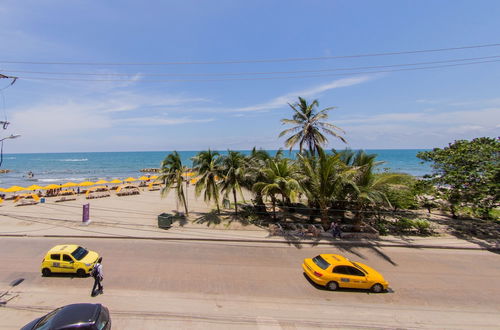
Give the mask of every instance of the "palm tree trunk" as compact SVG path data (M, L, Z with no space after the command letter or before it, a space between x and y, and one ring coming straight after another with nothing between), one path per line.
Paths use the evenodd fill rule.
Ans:
M232 192L233 190L233 195L235 207L235 215L238 215L238 209L237 200L236 191L233 187Z
M272 197L273 211L273 218L276 223L277 218L276 220L276 212L275 208L276 204L276 200L274 196Z
M321 207L321 222L324 229L326 230L328 229L330 224L329 225L328 209L325 207Z

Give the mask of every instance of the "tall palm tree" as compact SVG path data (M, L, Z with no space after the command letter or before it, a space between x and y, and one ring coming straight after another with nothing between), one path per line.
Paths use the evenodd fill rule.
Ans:
M207 151L202 151L192 158L194 170L198 172L199 178L195 186L195 193L198 197L204 190L204 199L207 203L212 200L214 200L217 208L217 212L220 216L219 197L218 179L222 176L221 159L219 152L209 150Z
M309 104L305 99L299 97L299 101L294 104L288 104L294 111L292 119L281 119L282 124L290 124L294 126L281 132L279 137L289 134L293 134L285 140L285 146L291 149L298 143L300 153L302 153L305 144L310 152L313 156L318 149L329 141L323 133L333 136L346 143L346 140L339 134L345 131L330 123L324 121L328 119L328 112L335 107L329 107L316 112L316 107L319 107L318 99Z
M309 155L299 154L298 158L301 170L302 178L301 176L300 184L311 206L319 207L321 217L322 225L325 229L329 227L329 223L328 210L331 204L336 198L341 190L346 186L350 184L349 179L350 169L342 164L339 155L328 155L320 147L318 150L318 157L314 157Z
M181 159L177 151L174 152L166 156L166 157L161 164L159 180L164 183L164 187L161 192L162 197L166 197L171 189L175 189L176 193L177 201L183 204L185 210L185 214L188 215L188 210L186 197L183 184L186 180L183 175L186 170L186 167L182 165Z
M244 200L241 188L244 183L245 158L243 154L239 152L229 150L227 155L223 157L222 162L222 170L223 176L220 183L221 190L227 199L230 192L232 193L235 207L235 214L238 215L237 194L238 192Z

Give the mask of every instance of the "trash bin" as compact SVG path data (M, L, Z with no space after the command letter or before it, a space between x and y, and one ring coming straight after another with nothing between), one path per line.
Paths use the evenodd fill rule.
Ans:
M45 197L43 197L40 199L40 203L45 203Z
M163 213L158 216L158 227L164 229L168 229L172 226L173 218L173 214Z

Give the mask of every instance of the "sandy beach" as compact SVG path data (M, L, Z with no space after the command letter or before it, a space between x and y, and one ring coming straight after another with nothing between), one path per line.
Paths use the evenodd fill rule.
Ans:
M56 202L61 197L46 197L45 202L34 205L19 206L12 200L5 200L0 207L0 234L16 234L20 233L33 234L41 234L54 233L71 235L95 233L97 235L105 233L111 235L133 235L140 231L142 235L164 236L168 231L158 228L157 221L158 215L162 213L174 213L177 209L177 204L174 192L170 192L166 197L162 198L159 191L149 191L146 187L142 187L139 195L118 196L113 190L110 197L86 199L84 194L76 195L76 200ZM209 228L228 231L239 230L260 232L259 237L267 236L267 231L258 227L234 221L220 224L206 222L203 216L215 207L212 205L208 205L203 201L203 197L196 198L194 194L194 187L190 186L187 191L189 209L190 213L187 221L182 223L175 222L172 226L178 230L201 230ZM90 222L87 226L82 224L83 204L90 204ZM182 210L180 204L178 209ZM198 236L200 234L190 233Z

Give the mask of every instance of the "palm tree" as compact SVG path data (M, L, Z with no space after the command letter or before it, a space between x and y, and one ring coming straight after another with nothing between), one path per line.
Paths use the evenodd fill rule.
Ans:
M336 198L341 190L350 184L349 179L350 169L342 164L339 155L328 155L319 147L317 157L300 154L298 156L302 176L300 184L308 200L310 206L319 207L321 216L322 225L325 229L329 227L328 209Z
M331 107L316 111L316 109L319 105L318 100L314 100L310 105L305 99L299 97L299 102L288 105L293 109L294 113L292 119L281 119L282 124L290 124L295 126L285 130L280 133L279 137L289 134L293 134L285 140L285 146L291 149L298 143L300 153L302 153L305 144L310 152L313 156L317 150L318 152L320 147L328 142L327 138L322 134L325 133L331 135L346 143L346 140L337 132L344 133L342 129L334 125L324 121L328 119L328 112L335 107Z
M204 199L207 203L212 200L214 200L217 208L218 215L220 215L218 178L221 177L222 170L221 167L221 160L220 153L209 150L207 151L203 151L197 154L193 159L193 164L194 170L198 172L199 178L195 186L195 193L198 197L204 190Z
M228 150L228 155L224 156L222 160L222 171L223 175L222 179L220 183L221 191L224 192L225 198L232 192L235 208L235 214L238 214L237 195L237 191L244 200L241 187L244 182L244 177L245 159L244 155L239 152L235 151Z
M186 216L188 213L187 202L183 184L186 181L183 175L186 169L183 165L180 156L176 150L165 158L161 164L159 180L165 184L165 185L161 192L162 197L166 197L171 189L175 189L178 202L181 202L184 206Z
M276 198L277 194L281 195L283 204L289 206L295 199L300 189L299 183L296 178L297 173L297 169L295 165L291 163L289 159L285 158L281 158L281 154L278 154L277 156L268 160L265 168L261 169L261 181L254 184L253 191L270 197L273 204L273 216L276 220L276 215L275 208L277 199Z
M391 205L385 193L388 185L399 182L404 176L400 174L378 174L374 173L375 167L384 162L375 162L376 155L372 154L367 154L363 151L360 151L353 156L347 157L343 158L351 163L352 168L356 171L352 174L352 179L354 183L353 188L349 193L349 198L353 203L356 213L354 224L355 230L360 230L364 219L364 215L368 207L375 205L385 205L390 207ZM343 155L349 156L349 151Z

